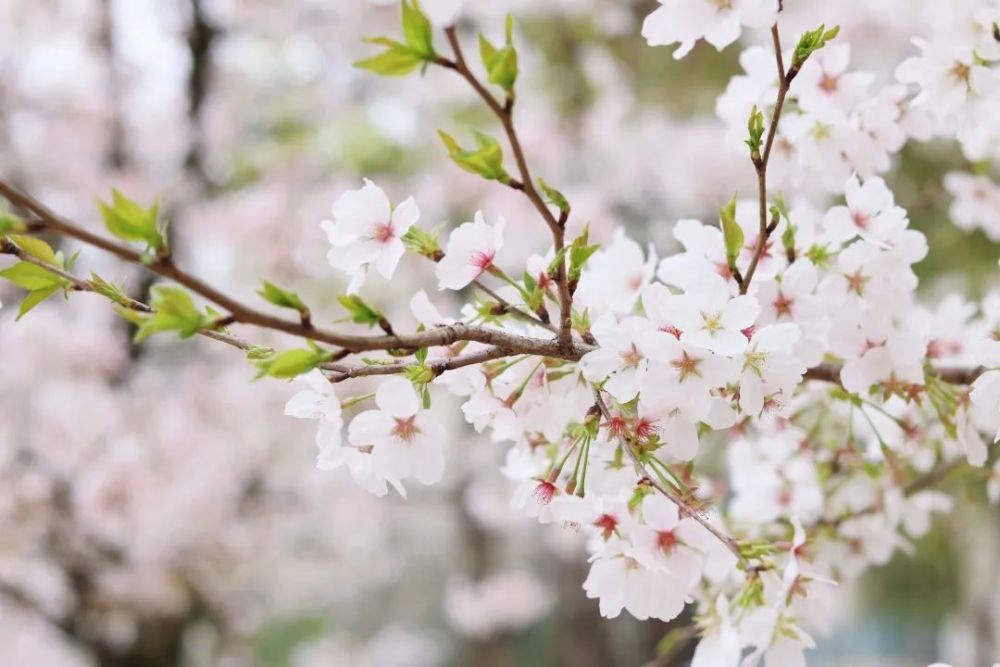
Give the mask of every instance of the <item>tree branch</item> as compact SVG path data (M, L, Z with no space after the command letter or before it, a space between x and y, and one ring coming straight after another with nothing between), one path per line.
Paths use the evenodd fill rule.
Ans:
M557 219L535 187L524 151L513 121L513 98L508 98L505 104L501 103L479 80L468 66L454 26L444 29L454 55L454 60L439 58L436 62L441 66L455 71L465 79L501 122L516 163L521 180L512 186L523 192L538 211L549 228L553 239L554 248L557 255L565 246L565 214ZM572 296L569 289L565 260L560 264L556 278L560 299L559 342L567 350L572 348Z
M228 312L234 322L282 332L298 337L337 346L353 352L380 350L408 350L449 345L464 340L497 346L514 354L526 354L572 360L577 360L594 347L572 340L567 348L561 341L517 335L498 329L459 323L405 335L383 335L377 336L349 334L319 328L268 314L246 305L180 268L168 257L149 259L134 249L90 232L52 211L35 199L0 178L0 194L35 217L29 224L33 230L47 230L104 250L128 262L141 266L158 275L176 282Z
M767 169L785 100L796 72L785 70L777 21L771 28L772 39L778 73L779 87L767 134L764 151L760 157L753 160L758 182L759 223L758 240L750 263L740 285L740 294L746 294L761 258L765 251L771 234L775 226L768 226L767 205Z
M673 491L664 486L651 475L634 450L634 444L627 438L622 437L622 448L632 461L640 480L649 484L679 507L683 515L691 517L726 546L746 569L750 570L750 565L742 553L735 539L726 534L714 526L698 511L690 506L686 501ZM602 396L600 388L594 387L595 404L605 419L610 420L612 416Z

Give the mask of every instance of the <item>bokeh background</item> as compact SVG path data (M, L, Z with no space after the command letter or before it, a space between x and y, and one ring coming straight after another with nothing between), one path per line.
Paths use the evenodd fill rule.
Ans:
M46 303L15 326L14 289L0 289L0 466L0 665L158 667L162 666L366 667L643 665L670 628L661 622L603 621L580 588L587 566L578 535L535 522L508 509L511 487L500 471L503 449L474 434L445 399L435 402L453 434L445 483L430 489L413 489L409 499L371 497L342 474L315 471L312 426L281 415L293 387L279 382L251 382L253 370L235 351L208 343L155 340L132 346L127 328L100 299L87 295ZM492 120L458 78L440 70L399 80L378 79L350 66L373 52L360 38L398 32L396 2L358 0L0 0L0 171L62 213L97 227L96 199L115 186L142 202L160 196L182 264L249 301L262 278L299 290L327 322L344 316L335 303L344 279L325 262L326 242L319 226L337 195L372 177L397 201L414 194L426 228L469 219L476 210L508 219L506 262L545 248L545 232L517 196L459 171L447 161L435 131L495 130ZM498 39L507 10L515 14L522 67L517 119L536 172L565 190L596 238L609 239L617 226L669 253L677 217L709 218L736 188L751 192L753 171L740 148L727 143L712 110L729 77L738 71L738 46L721 53L701 43L681 64L641 40L638 26L657 3L637 0L470 0L460 29L472 51L477 29ZM979 667L1000 650L1000 518L975 483L950 482L959 504L914 549L845 591L830 613L834 628L809 663L822 666L912 666L947 658L958 667ZM940 142L907 146L888 178L933 249L918 269L928 300L955 289L972 297L995 285L998 245L949 224L942 174L966 166L954 145ZM856 66L887 80L932 14L885 0L785 0L785 35L822 23L840 23ZM408 325L407 298L415 284L433 287L431 267L406 259L392 284L371 282L365 297ZM151 285L144 274L85 249L77 266L125 284L139 298ZM249 331L262 343L282 342Z

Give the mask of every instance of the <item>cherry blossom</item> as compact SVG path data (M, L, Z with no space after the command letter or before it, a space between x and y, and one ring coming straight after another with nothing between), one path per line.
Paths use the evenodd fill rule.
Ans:
M419 210L411 197L393 209L384 191L367 178L362 189L343 193L333 205L333 220L324 221L321 225L332 246L327 257L332 266L342 270L350 276L349 293L355 292L364 284L369 266L373 265L384 278L391 279L398 263L405 251L402 237L419 218Z
M493 225L488 224L481 212L477 212L474 221L464 223L453 230L450 234L444 256L437 264L437 275L440 289L459 290L493 267L496 255L503 245L503 229L506 222L501 218Z

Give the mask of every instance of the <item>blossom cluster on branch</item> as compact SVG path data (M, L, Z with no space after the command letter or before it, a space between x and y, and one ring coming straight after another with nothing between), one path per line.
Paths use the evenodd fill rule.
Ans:
M980 2L917 45L919 52L898 66L895 80L876 88L874 74L850 71L850 36L823 24L783 45L780 0L662 1L641 30L650 45L679 44L673 55L681 58L702 38L720 49L738 40L744 27L770 29L766 44L749 46L716 107L731 141L745 144L758 189L718 203L718 220L681 219L672 228L681 250L663 257L619 231L608 243L597 243L565 194L535 173L517 127L519 60L512 17L498 42L480 34L475 65L456 27L461 2L402 0L402 36L370 39L377 52L356 65L384 76L459 76L495 118L499 134L439 135L456 166L524 197L552 242L525 259L505 253L505 220L482 212L446 231L421 219L419 196L395 202L372 180L339 196L322 228L330 243L328 261L349 283L339 302L348 321L370 332L327 328L299 293L265 281L258 295L285 316L243 302L184 269L174 255L157 203L145 206L116 191L100 208L110 239L65 218L4 178L0 192L14 208L0 218L0 252L16 259L0 275L26 291L19 316L56 294L91 292L109 299L142 339L161 332L210 338L241 350L260 376L300 383L285 414L317 421L318 467L347 468L358 485L379 496L439 482L445 469L447 433L428 409L439 391L457 395L466 422L508 447L502 473L518 483L511 507L539 520L582 532L588 539L591 569L582 586L605 615L672 620L693 604L699 637L695 666L798 665L824 623L824 596L928 532L931 515L949 511L952 500L931 487L959 469L993 467L990 492L1000 496L1000 468L988 446L1000 435L1000 293L976 305L953 294L934 307L917 302L915 266L932 250L881 176L907 140L955 137L971 161L997 155L1000 43L995 2ZM361 295L370 280L393 280L401 261L434 263L438 290L468 297L459 311L443 314L431 291L407 289L414 324L403 326ZM41 236L70 238L139 265L161 278L145 304L95 273L85 278ZM955 222L968 227L992 219L982 186L954 173L945 185L957 195ZM300 347L280 350L251 342L242 327L279 331L304 340ZM695 465L700 453L721 448L729 470L728 488ZM382 376L373 392L351 394L350 380ZM476 601L455 596L454 608L474 607Z

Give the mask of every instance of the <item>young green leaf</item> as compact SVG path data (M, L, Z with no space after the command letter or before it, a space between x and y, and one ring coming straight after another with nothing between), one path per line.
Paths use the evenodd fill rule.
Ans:
M724 241L728 264L730 269L735 269L736 265L736 260L744 244L744 233L741 226L737 222L735 218L737 198L735 194L732 199L720 211L720 217L723 233Z
M421 55L408 46L397 41L382 37L365 40L370 43L380 44L386 47L383 52L373 57L357 61L353 65L359 68L367 70L382 76L399 77L407 75L423 65L425 61Z
M819 27L815 30L805 32L800 38L796 46L793 54L792 63L789 73L789 78L794 76L809 57L816 51L822 48L830 41L837 37L839 33L839 26L835 26L827 31L824 24Z
M26 262L19 262L0 272L0 277L5 278L20 288L30 291L68 286L69 282L60 276L37 265Z
M201 312L188 292L180 287L172 285L156 285L151 290L150 306L155 312L148 314L137 313L141 321L135 337L136 342L142 341L155 333L166 331L176 331L181 338L189 338L212 324L214 318Z
M23 317L36 306L54 294L59 289L58 285L35 290L26 295L24 299L20 302L19 312L16 320L20 320Z
M402 23L404 38L407 45L424 60L430 60L437 56L433 47L433 37L431 24L428 18L421 10L416 0L402 0Z
M347 311L350 318L354 323L366 325L370 327L380 325L384 317L381 312L365 303L361 298L356 295L346 295L338 297L338 301Z
M54 251L49 244L42 240L28 235L14 234L10 234L6 237L18 246L23 252L44 262L61 268L65 268L61 254Z
M748 131L749 137L745 142L750 149L752 159L756 162L761 159L760 150L764 133L764 117L763 113L759 111L756 105L754 105L749 118L748 125Z
M283 289L267 281L263 281L262 285L262 289L257 292L260 296L272 304L277 306L296 310L300 312L308 312L308 308L297 294Z
M477 174L488 180L497 180L504 183L509 182L510 178L503 166L503 154L499 143L494 138L476 131L477 148L472 150L465 150L449 135L442 131L438 132L448 151L450 158L461 168L471 173Z
M542 178L538 178L538 186L542 191L546 198L547 203L556 206L562 213L569 213L570 209L570 204L564 195L558 190L548 185Z
M497 48L483 35L479 35L480 51L481 59L488 75L488 80L504 89L508 94L512 94L518 74L518 58L516 50L512 42L512 35L513 23L512 16L508 14L506 28L506 41L503 47Z
M304 349L300 348L271 353L256 360L252 359L259 371L255 379L267 376L279 379L291 379L308 372L332 358L332 353L324 350L310 342L309 348Z
M109 231L117 237L128 242L144 242L148 248L159 251L166 247L166 241L159 223L159 204L156 200L151 207L145 208L121 193L116 189L112 189L112 203L108 204L99 200L99 205L103 219Z

